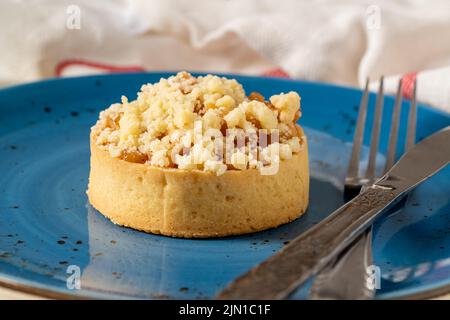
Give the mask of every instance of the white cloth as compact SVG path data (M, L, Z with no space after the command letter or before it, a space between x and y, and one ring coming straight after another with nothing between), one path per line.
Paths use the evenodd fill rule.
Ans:
M58 1L48 0L1 0L0 5L0 16L3 26L0 30L1 57L0 72L0 84L5 85L50 77L125 70L186 70L256 74L280 74L281 70L292 78L331 82L360 87L367 76L377 80L382 74L386 76L387 92L395 92L397 78L407 73L418 72L418 100L450 112L450 4L449 0L359 1L238 0L128 0L103 1L81 0Z

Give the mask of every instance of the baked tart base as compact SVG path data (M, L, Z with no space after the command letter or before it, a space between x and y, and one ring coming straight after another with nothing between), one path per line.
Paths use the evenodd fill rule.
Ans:
M197 170L186 170L156 167L140 163L135 163L112 157L109 152L96 145L91 134L91 152L89 185L87 193L91 204L101 213L116 224L151 233L177 237L194 238L220 237L250 233L276 227L294 220L304 213L308 205L309 181L308 154L307 141L303 139L301 152L294 153L291 159L280 161L278 173L274 175L262 175L258 169L238 170L229 170L219 176L213 173Z

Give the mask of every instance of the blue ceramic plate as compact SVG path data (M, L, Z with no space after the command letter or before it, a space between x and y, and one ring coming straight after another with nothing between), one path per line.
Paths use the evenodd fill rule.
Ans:
M5 286L55 297L132 298L212 298L234 278L273 254L289 241L342 205L342 189L361 92L354 89L314 83L276 79L236 76L248 92L259 91L266 96L283 91L296 90L301 94L303 113L300 123L304 126L310 142L311 184L310 206L306 215L294 222L276 229L251 235L207 240L187 240L147 234L113 225L89 205L85 194L89 169L89 129L96 121L99 111L120 100L121 94L133 98L142 84L170 75L165 73L146 73L85 77L45 81L0 90L0 283ZM374 236L374 258L382 273L381 287L377 296L381 298L419 297L434 295L450 286L450 168L446 168L412 192L403 208L377 221ZM421 105L418 110L418 140L450 124L450 117ZM393 100L390 96L386 101L382 133L381 154L385 151L389 121ZM408 106L406 101L403 106L401 132L404 133ZM73 288L79 274L81 289Z

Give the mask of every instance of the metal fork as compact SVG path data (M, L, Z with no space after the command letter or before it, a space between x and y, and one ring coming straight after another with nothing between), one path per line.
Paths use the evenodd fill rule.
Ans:
M376 287L369 284L368 280L374 270L369 268L372 264L371 244L372 240L372 226L322 270L316 277L310 292L310 298L315 299L372 299L375 294ZM376 179L376 157L378 148L384 100L383 91L383 77L381 77L376 102L372 131L368 163L364 177L359 176L359 162L367 111L369 78L367 79L364 92L361 99L357 122L347 176L345 181L344 196L348 201L357 195L363 188L372 184ZM402 80L400 80L398 86L392 117L387 155L384 172L390 169L394 163L397 147L399 122L402 99ZM415 144L416 120L416 82L414 82L413 93L409 110L405 152Z

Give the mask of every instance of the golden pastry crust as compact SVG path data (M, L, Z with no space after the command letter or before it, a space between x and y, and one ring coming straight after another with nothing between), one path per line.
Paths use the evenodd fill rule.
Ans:
M220 237L255 232L278 226L296 219L304 213L308 204L309 182L308 152L306 139L302 139L302 150L292 155L291 159L280 161L278 172L274 175L262 175L258 169L230 170L219 176L213 173L199 170L184 170L176 168L161 168L139 163L135 163L112 157L109 152L96 145L94 133L91 133L91 165L88 193L90 203L105 216L115 223L124 226L147 232L177 237L194 238Z
M211 75L195 77L185 71L156 83L143 85L135 100L130 101L125 97L100 113L98 121L91 129L91 169L88 196L94 207L117 224L148 232L180 237L215 237L247 233L268 229L293 220L305 212L308 202L309 180L307 142L302 129L296 123L301 116L299 94L293 91L272 96L267 100L260 93L252 93L247 97L243 88L236 80Z

